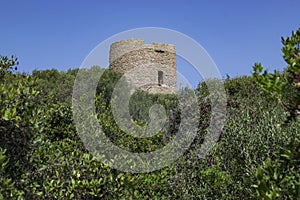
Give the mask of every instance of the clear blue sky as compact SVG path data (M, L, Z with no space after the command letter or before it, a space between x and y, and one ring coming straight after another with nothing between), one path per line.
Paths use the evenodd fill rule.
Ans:
M57 0L28 0L24 1L10 0L0 0L1 9L0 14L1 23L0 34L0 55L15 55L19 58L21 71L30 72L34 69L44 69L55 68L61 70L79 67L90 51L101 42L113 35L126 30L141 27L162 27L172 29L183 33L193 38L205 48L217 65L222 75L229 74L230 76L249 75L254 63L258 61L271 70L276 69L282 70L285 64L281 56L281 36L289 36L292 30L296 30L300 25L300 0L238 1L227 1L173 0L168 1L158 0L145 1L139 0L111 0L107 1L95 0L80 1L76 0L69 1Z

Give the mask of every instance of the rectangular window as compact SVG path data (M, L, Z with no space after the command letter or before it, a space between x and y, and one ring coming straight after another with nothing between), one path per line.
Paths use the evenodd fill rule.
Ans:
M165 51L161 50L155 50L155 52L160 53L165 53Z
M158 71L158 84L160 87L163 83L163 71Z

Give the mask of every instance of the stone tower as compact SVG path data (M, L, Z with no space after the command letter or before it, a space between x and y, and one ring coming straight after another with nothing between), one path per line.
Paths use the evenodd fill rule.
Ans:
M110 59L109 57L110 68L116 71L123 73L128 81L132 84L137 88L145 91L151 93L174 94L178 91L177 85L176 68L176 53L175 46L170 44L159 43L145 44L143 39L130 39L126 40L122 40L114 43L110 46Z

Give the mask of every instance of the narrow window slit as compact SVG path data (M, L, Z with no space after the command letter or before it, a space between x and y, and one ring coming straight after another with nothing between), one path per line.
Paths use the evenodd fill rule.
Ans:
M163 82L163 71L158 71L158 85L161 86L162 86Z

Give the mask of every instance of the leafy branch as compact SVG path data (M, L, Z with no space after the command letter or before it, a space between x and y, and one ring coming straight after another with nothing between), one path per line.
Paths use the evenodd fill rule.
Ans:
M300 113L300 27L296 32L292 31L292 36L285 39L283 37L281 38L283 46L282 50L284 59L288 65L287 66L283 74L282 74L275 70L273 74L263 69L263 66L259 63L255 63L253 69L252 76L255 82L265 91L271 94L285 109L285 110L289 115L286 122L288 122L297 117Z

